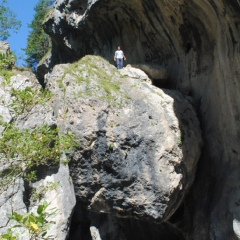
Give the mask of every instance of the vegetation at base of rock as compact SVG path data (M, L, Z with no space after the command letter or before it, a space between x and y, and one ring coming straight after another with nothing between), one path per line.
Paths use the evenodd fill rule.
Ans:
M5 124L5 129L2 134L0 141L0 150L1 156L5 166L5 170L0 173L1 180L0 181L0 187L3 191L19 177L23 177L26 181L36 181L36 167L43 165L51 165L58 164L63 153L70 151L76 146L73 134L69 133L64 134L61 136L59 136L59 129L44 125L37 127L33 130L25 129L18 129L15 125L11 123L12 124Z
M3 76L4 78L4 82L5 84L9 83L10 79L14 74L11 70L4 69L0 69L0 76Z
M27 117L32 108L38 104L44 105L52 96L50 91L42 90L27 87L24 89L11 89L12 102L9 105L14 112L14 116L11 122L0 121L0 125L3 129L1 133L0 143L1 165L4 166L2 171L0 173L0 187L1 191L0 193L7 189L17 178L21 177L28 181L35 181L37 173L36 168L42 165L53 165L58 164L63 153L66 153L72 150L77 145L73 133L67 132L60 134L60 129L55 125L50 126L43 124L38 126L33 129L21 128L17 127L17 121L19 117Z
M31 108L37 104L43 104L47 102L51 97L52 95L50 91L45 90L41 90L30 88L31 87L26 87L26 88L22 90L16 89L12 89L12 93L11 94L13 98L13 100L11 104L11 106L14 110L16 114L20 114L24 112L25 111L27 112L31 110Z
M49 208L49 203L45 202L44 200L43 204L39 205L36 213L30 212L31 213L22 214L15 212L11 213L13 214L8 214L9 221L10 220L14 220L17 224L10 228L9 228L5 234L0 235L0 240L8 239L9 240L15 240L19 239L21 234L19 232L17 235L13 229L18 229L20 228L25 230L25 235L27 232L29 239L34 240L49 240L54 239L53 237L49 236L47 236L47 231L50 229L51 225L55 224L55 222L49 220L50 217L55 215L57 211L56 209L51 209L47 211L48 206Z
M16 15L8 6L7 0L1 0L0 3L0 40L4 41L10 37L10 31L13 30L16 32L21 26L21 22L17 20Z
M12 69L12 67L14 66L16 59L16 55L15 57L14 53L10 52L11 53L7 52L5 53L7 54L0 54L0 70L5 69Z
M42 24L46 16L49 12L49 7L53 4L53 0L40 0L37 4L34 9L35 10L35 14L31 23L29 26L31 30L27 40L27 48L23 50L25 50L27 56L26 60L28 67L32 68L35 72L38 63L44 56L49 50L51 47L51 42L49 36L45 33L43 29Z

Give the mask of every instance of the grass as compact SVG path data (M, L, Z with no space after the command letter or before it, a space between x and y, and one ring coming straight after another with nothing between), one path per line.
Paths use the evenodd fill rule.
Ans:
M9 84L10 83L10 79L13 75L14 77L14 74L12 70L2 69L0 67L0 76L3 76L4 78L4 84Z
M64 83L64 79L69 78L76 82L79 87L77 94L74 95L77 97L92 97L94 96L106 100L110 104L117 104L119 97L125 98L129 98L126 93L122 92L120 86L121 84L119 72L115 68L111 68L111 65L104 59L98 56L85 56L80 60L72 64L69 64L64 73L61 79L58 80L60 88L66 90L67 86Z

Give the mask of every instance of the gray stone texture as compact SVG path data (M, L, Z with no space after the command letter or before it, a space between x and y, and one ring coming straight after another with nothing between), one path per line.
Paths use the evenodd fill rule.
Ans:
M61 164L56 173L50 173L43 179L32 184L32 188L39 192L39 189L46 188L43 199L37 203L35 202L30 211L36 211L38 205L45 201L50 202L48 209L56 209L56 214L49 218L56 223L52 224L50 229L48 232L48 236L52 236L56 239L61 240L65 240L69 234L69 230L74 207L76 203L75 194L72 182L69 174L69 170L68 165ZM56 187L52 188L48 188L49 184L56 184Z
M73 66L68 64L55 66L47 81L46 87L54 94L52 102L57 118L58 125L77 134L80 138L80 149L73 154L73 158L70 164L70 170L74 185L77 199L86 203L90 211L101 213L108 213L120 217L160 222L166 221L175 211L182 202L194 179L197 162L200 156L202 143L199 123L193 107L185 96L176 91L168 90L162 90L138 79L121 75L114 67L100 57L87 56ZM106 90L105 81L109 82L107 84L118 87ZM85 77L84 82L79 81ZM89 63L91 69L87 68Z
M109 60L113 64L113 57L116 47L120 44L126 55L128 64L156 64L167 69L169 75L167 86L178 90L185 94L193 97L201 123L205 145L198 167L196 180L190 193L184 203L184 210L178 224L185 233L187 239L200 240L204 239L217 240L227 239L232 240L239 239L239 167L239 130L240 109L239 104L239 43L240 5L238 0L198 0L194 1L182 0L152 0L130 1L122 0L102 0L94 1L85 8L82 4L89 1L66 1L56 1L56 7L52 15L44 23L45 30L53 40L53 53L49 66L49 70L57 63L70 62L80 58L86 54L98 54Z
M181 232L170 225L156 225L169 219L179 207L190 188L194 180L197 163L200 156L202 143L200 127L195 111L189 100L177 91L167 90L162 90L142 80L144 74L141 70L132 68L133 75L124 74L101 57L93 56L86 56L79 63L56 65L51 74L46 75L46 88L51 91L53 95L47 104L38 104L18 116L11 105L13 99L11 93L13 89L23 90L27 87L40 90L40 86L32 73L15 71L13 75L6 84L4 77L1 78L2 107L6 109L3 118L7 123L13 119L18 127L32 129L42 124L55 125L59 127L62 132L70 131L76 134L79 146L75 152L71 153L70 174L67 166L38 167L38 181L29 184L20 179L18 185L11 185L6 189L2 189L0 211L2 218L0 232L4 232L15 223L7 221L6 212L17 211L23 213L30 211L35 212L38 205L45 200L50 203L49 208L58 208L58 213L51 219L57 222L50 230L48 234L59 240L67 239L68 235L75 234L73 230L69 231L72 222L77 221L72 216L76 201L74 196L87 214L76 217L89 219L89 236L85 239L106 239L107 235L112 239L117 239L118 233L122 234L120 239L125 240L132 236L132 231L138 226L143 226L147 220L149 227L160 236L181 236ZM45 189L41 199L34 199L34 190L37 194ZM104 217L102 224L98 221L101 213L109 214ZM147 228L142 233L140 239L149 235ZM1 170L7 167L1 158ZM122 232L121 228L131 226L127 232ZM48 189L48 184L56 184L55 188ZM71 239L78 239L80 235L76 233L76 237ZM26 234L21 238L29 239ZM80 223L80 230L84 226ZM126 218L130 220L120 220Z
M38 180L32 184L30 184L22 179L16 179L7 185L1 185L0 190L0 234L5 233L10 227L15 226L17 222L8 219L7 214L11 214L15 211L20 214L24 214L28 212L36 212L37 208L44 200L50 203L47 211L54 207L58 212L49 219L56 222L49 231L48 235L52 235L54 239L64 240L68 237L72 213L76 202L73 187L69 173L68 165L59 165L61 166L50 167L43 169L39 166L38 173ZM14 121L17 127L24 128L33 129L43 124L52 125L56 123L50 104L37 104L26 111L19 115L16 114L12 105L14 98L12 94L13 90L24 90L26 87L41 91L41 87L38 82L34 74L28 71L21 71L13 70L12 73L14 75L7 80L2 75L0 78L0 96L1 100L0 105L0 114L2 117L1 121L8 122ZM30 239L29 235L25 232L23 228L16 228L13 232L20 233L19 240L26 240ZM9 161L1 157L0 158L0 173L9 168ZM34 200L33 191L38 194L43 195L41 199ZM48 188L49 184L56 184L56 187L52 189ZM4 130L4 126L1 126L0 131ZM62 157L64 161L64 155ZM16 159L11 161L16 161Z
M0 54L3 54L4 55L11 52L10 46L8 42L0 41Z

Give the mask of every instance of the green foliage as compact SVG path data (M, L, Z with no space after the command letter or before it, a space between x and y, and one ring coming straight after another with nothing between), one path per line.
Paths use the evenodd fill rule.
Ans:
M49 236L47 238L47 232L50 228L52 224L55 224L55 222L49 220L50 217L56 214L56 209L50 209L48 212L47 209L49 205L45 200L40 206L39 204L36 215L32 212L24 214L20 214L16 212L12 214L8 214L8 218L18 223L11 228L6 233L0 236L0 240L8 239L11 240L15 240L19 239L19 235L21 234L15 234L13 230L15 228L21 228L27 231L28 236L30 240L47 240L54 239L53 237Z
M0 0L0 40L5 41L10 35L10 30L13 30L17 31L21 26L21 22L16 19L16 14L9 8L7 4L7 0Z
M1 69L0 67L0 76L3 76L4 78L4 82L5 84L9 84L10 82L10 78L14 75L13 71L6 69Z
M36 105L37 104L44 104L51 96L51 92L46 90L41 90L43 91L36 90L29 87L27 87L23 90L12 89L12 93L13 101L11 104L11 106L14 110L16 114L20 114L24 112L25 111L30 111L32 107Z
M7 166L6 170L0 173L0 189L5 189L18 177L24 177L26 180L31 181L35 180L36 176L35 168L41 165L51 165L59 163L61 155L65 152L70 151L76 146L75 140L73 134L67 133L61 136L58 135L59 129L57 128L52 128L46 125L42 125L38 127L31 131L28 129L19 129L13 123L7 124L5 129L0 140L0 152L2 156L5 160Z
M109 149L112 150L114 149L114 144L115 143L111 142L108 144Z
M12 89L12 93L13 101L10 105L13 109L16 115L11 123L5 123L0 121L0 124L4 129L1 134L0 143L0 151L1 157L5 162L5 170L0 173L0 189L4 190L20 176L29 181L34 181L36 178L36 167L43 165L51 165L59 163L61 155L70 151L76 146L75 137L73 134L68 132L60 135L59 130L56 126L41 125L32 130L26 129L21 129L17 127L15 123L20 113L22 117L27 115L36 104L45 104L51 96L50 91L39 91L28 87L23 90Z
M18 178L22 178L26 181L32 182L37 180L37 171L39 166L47 166L59 164L61 158L63 154L67 154L67 161L70 152L78 146L75 135L70 132L64 132L55 126L50 126L43 124L32 129L23 128L19 128L17 124L19 118L23 119L27 117L32 108L38 104L43 105L48 102L52 95L50 91L42 90L27 87L24 89L11 89L12 102L7 104L14 111L12 120L8 123L4 122L2 116L0 116L1 135L0 138L0 160L1 164L0 179L0 194L7 190L9 186L14 184ZM16 212L8 216L10 220L16 221L17 224L9 228L5 234L0 235L0 240L16 240L20 238L21 233L16 233L16 228L25 229L29 235L29 239L36 240L49 240L54 238L47 236L47 231L54 222L48 220L51 215L55 214L55 210L45 211L48 206L46 202L39 206L36 214L32 213L21 214ZM46 186L33 193L31 199L33 202L41 199L46 191L54 189L58 186L58 183L51 183ZM9 77L11 72L8 70L2 70L0 73L4 72L3 76L9 78L4 84L11 84Z
M12 89L13 102L9 105L13 108L16 115L12 122L7 123L0 120L0 124L3 129L0 140L0 152L2 168L0 175L0 194L7 190L9 186L15 183L16 179L22 178L26 181L34 182L37 178L37 168L42 165L47 166L59 164L63 152L67 154L74 149L77 145L75 140L75 136L71 133L67 132L60 134L60 130L55 126L48 126L43 124L33 129L19 128L16 123L18 116L25 117L36 104L45 104L50 98L52 94L48 91L35 90L28 87L23 90ZM9 228L5 234L0 235L0 240L16 240L20 238L20 233L16 233L16 228L23 229L29 235L29 239L36 240L49 240L54 238L47 236L47 231L54 222L48 220L56 211L52 209L50 213L45 210L49 205L45 202L37 208L37 215L31 212L23 215L16 212L8 216L10 220L16 221L17 224ZM58 183L50 183L44 187L40 187L37 191L32 193L32 201L39 201L47 191L55 189L58 185Z
M73 77L76 82L81 88L75 94L77 98L82 97L97 97L105 100L110 104L116 105L120 105L122 104L120 96L125 99L130 97L126 93L122 92L120 87L121 83L120 81L115 79L114 71L116 71L116 74L119 75L118 71L114 69L108 70L102 67L102 65L106 60L98 56L91 57L87 55L77 62L71 64L65 69L64 74L61 79L58 79L59 87L65 90L67 86L64 82L65 76Z
M179 147L181 147L183 143L184 139L184 135L181 133L178 138L177 143Z
M6 233L1 235L0 236L0 240L5 240L3 239L10 240L17 240L18 239L18 235L14 233L12 229L8 229Z
M3 69L12 69L12 68L14 65L16 60L16 56L11 52L11 53L6 52L6 54L1 54L0 52L0 70Z
M49 7L52 5L53 1L49 0L40 0L37 4L34 9L35 10L35 14L33 20L29 26L31 29L30 33L27 40L27 48L23 50L25 50L27 57L26 61L28 66L29 67L33 69L35 72L38 63L49 50L51 46L51 42L49 36L45 33L43 29L42 24L45 18L49 11Z

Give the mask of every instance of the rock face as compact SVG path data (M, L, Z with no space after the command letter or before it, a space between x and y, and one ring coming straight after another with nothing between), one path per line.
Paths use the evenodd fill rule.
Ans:
M0 41L0 54L6 55L6 54L11 52L10 47L10 45L6 42Z
M148 75L143 71L138 68L133 67L130 65L128 65L124 68L119 70L121 75L126 77L126 76L146 82L150 84L152 84L152 79L150 79Z
M50 203L49 208L55 208L58 210L58 214L52 216L51 220L56 222L49 231L54 238L55 239L63 240L67 238L71 218L76 201L72 183L69 180L70 176L68 166L63 165L39 169L38 179L31 184L21 178L17 178L10 184L3 184L4 175L2 173L12 167L8 160L4 159L0 154L0 235L7 232L7 229L17 224L17 222L8 219L7 215L16 212L20 214L25 214L28 212L36 212L37 206L43 203L44 200ZM14 121L16 126L21 129L25 128L31 130L44 123L50 126L55 123L55 119L52 113L52 109L47 105L38 104L30 107L30 111L18 115L15 110L15 106L13 103L15 99L14 95L14 91L20 91L29 88L33 90L40 91L40 86L34 74L27 71L21 71L13 70L8 80L5 76L0 76L0 96L1 100L0 107L0 111L1 121L9 123ZM22 229L16 228L16 232L21 233L18 239L23 240L33 239ZM4 127L1 122L0 129L1 138ZM43 197L36 199L36 195Z
M239 181L239 120L240 108L238 103L239 95L239 50L240 38L239 31L240 21L238 17L240 12L240 5L238 0L199 0L193 1L143 0L139 1L127 0L112 1L108 0L87 1L68 1L60 0L56 2L54 11L44 23L46 32L50 35L53 41L52 57L48 59L50 69L57 63L74 61L86 54L93 53L98 54L111 61L116 47L120 44L126 55L128 64L147 63L159 64L167 69L169 73L169 86L193 97L196 104L202 127L205 144L197 173L197 178L192 191L183 207L184 230L188 239L200 240L205 239L239 239ZM180 220L179 226L183 226Z
M198 120L194 110L188 99L178 92L171 90L162 90L140 80L124 76L106 61L99 57L86 56L74 64L56 65L47 79L47 87L54 95L52 102L58 124L80 136L81 148L74 153L70 166L70 170L75 189L76 199L86 205L91 212L111 214L116 217L128 218L160 223L168 220L180 205L194 179L197 162L201 152L201 134Z
M184 239L182 233L173 225L167 222L176 211L182 203L194 180L197 163L201 153L202 141L199 122L194 109L187 97L174 90L162 90L148 83L143 78L144 74L141 70L132 68L130 72L119 71L103 58L95 56L86 56L74 64L61 64L54 67L52 73L46 76L46 87L52 94L46 103L38 101L33 105L26 106L19 112L13 103L16 99L14 92L29 89L36 90L36 99L41 87L32 73L13 71L10 79L0 76L1 96L2 101L0 107L3 122L14 122L18 128L32 130L42 124L58 126L61 132L70 131L76 134L79 147L71 155L71 161L68 166L64 165L49 167L42 166L38 168L37 180L30 183L23 179L17 179L12 183L0 189L0 212L1 218L0 233L6 232L8 228L14 225L14 221L9 221L5 214L16 211L22 214L30 211L35 212L39 204L46 200L50 203L50 208L57 208L58 213L50 218L56 222L51 228L49 232L54 239L99 239L123 240L146 239L153 240L160 237L166 239ZM8 160L0 157L0 174L8 168ZM27 232L21 232L21 239L29 239ZM144 228L137 234L133 233L139 228ZM73 218L72 215L77 199L77 203ZM4 131L4 124L0 130Z
M13 67L15 63L15 59L13 54L10 48L10 47L9 43L2 41L0 41L0 59L1 63L0 68L11 69L13 68L11 67ZM6 61L3 61L4 60Z
M194 109L188 98L177 91L171 90L162 90L152 85L147 75L139 69L129 67L119 71L103 58L95 56L86 56L74 64L61 64L54 67L52 73L46 76L46 89L51 91L51 96L44 101L39 100L41 88L33 74L27 71L12 70L8 75L0 76L0 109L1 121L14 124L18 129L27 129L32 131L43 124L60 128L59 134L69 131L74 132L79 142L77 150L72 153L62 153L61 160L65 161L66 154L71 154L71 161L69 165L55 165L51 167L39 164L37 168L37 178L31 182L19 177L4 185L5 173L22 158L16 151L13 156L6 159L1 154L0 159L0 220L0 234L4 233L17 223L8 219L6 214L16 212L23 214L37 211L37 206L45 200L50 204L49 208L55 208L59 211L49 219L56 222L47 233L55 239L61 240L68 239L105 239L109 236L111 240L146 239L153 240L160 237L167 239L184 239L182 233L174 226L167 222L176 211L182 203L194 180L197 163L201 153L202 141L199 122ZM19 239L31 239L28 234L23 228L16 228L16 232L20 233ZM1 122L1 137L3 138L6 126ZM133 231L146 225L137 235ZM11 135L12 142L15 135ZM76 210L72 216L76 204Z

